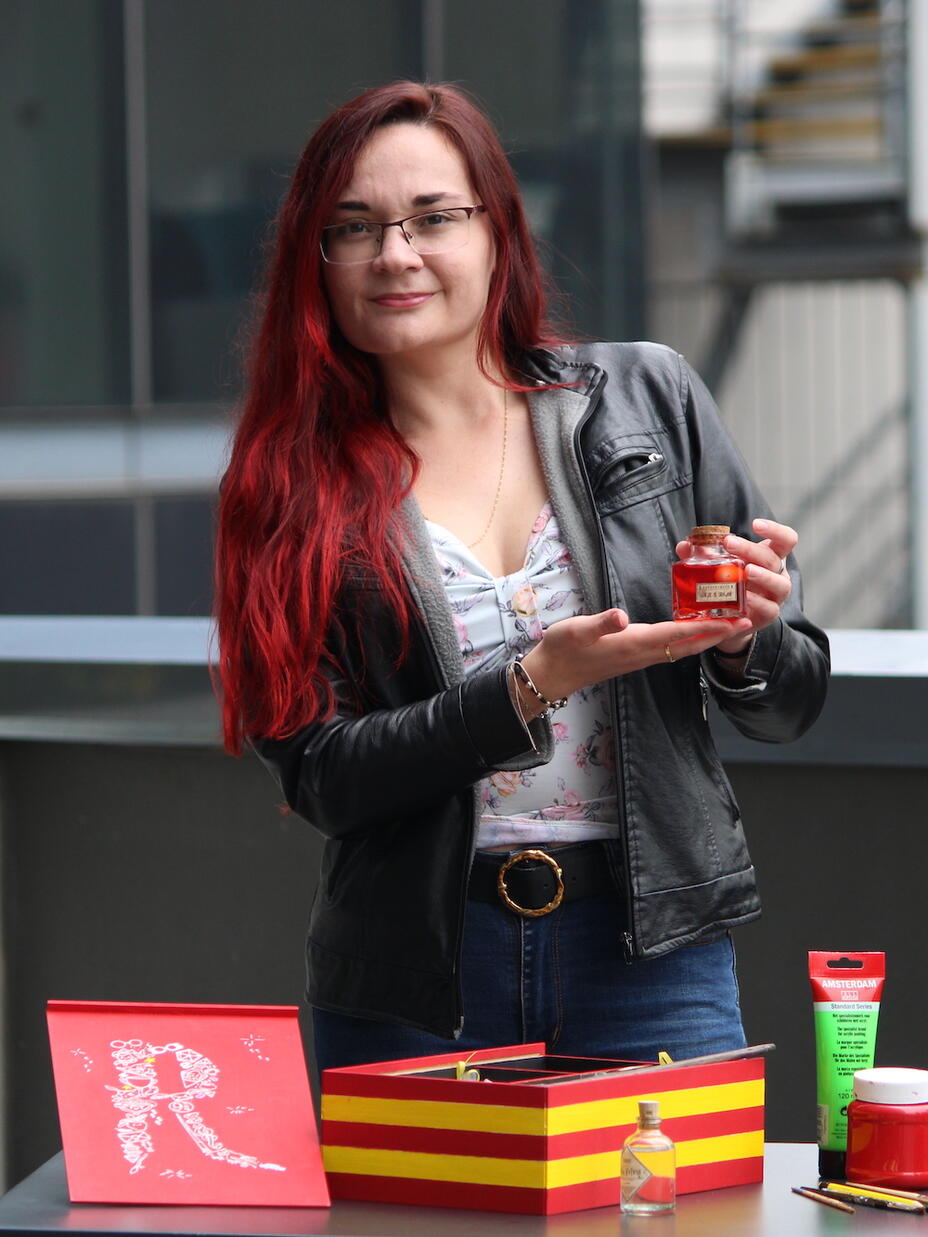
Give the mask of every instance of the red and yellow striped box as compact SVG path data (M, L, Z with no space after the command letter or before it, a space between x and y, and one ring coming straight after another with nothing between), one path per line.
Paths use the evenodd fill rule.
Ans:
M517 1081L468 1081L445 1075L459 1062L459 1053L324 1071L322 1082L322 1130L323 1158L332 1197L546 1215L619 1203L619 1150L636 1123L638 1099L659 1099L664 1128L677 1145L677 1191L685 1193L763 1180L764 1109L764 1063L760 1056L694 1066L667 1065L645 1075L616 1073L556 1083ZM467 1068L511 1067L514 1074L529 1057L544 1057L544 1044L529 1044L471 1053ZM571 1074L570 1058L559 1058L558 1068ZM616 1069L618 1062L602 1061L601 1069Z

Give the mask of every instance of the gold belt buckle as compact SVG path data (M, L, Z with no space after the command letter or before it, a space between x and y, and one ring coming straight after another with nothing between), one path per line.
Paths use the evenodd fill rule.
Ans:
M564 895L563 871L551 855L541 850L527 849L518 852L511 856L501 865L497 877L497 891L504 904L513 911L526 917L541 917L556 909L562 902ZM515 864L528 859L539 860L548 865L554 873L557 883L557 889L551 901L543 907L538 909L525 908L514 902L509 895L505 879L508 872Z

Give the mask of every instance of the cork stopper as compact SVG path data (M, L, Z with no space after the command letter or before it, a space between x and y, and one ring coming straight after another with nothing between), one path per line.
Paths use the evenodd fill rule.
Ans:
M639 1124L643 1127L654 1128L660 1125L659 1101L655 1100L640 1100L638 1104L639 1112Z
M720 541L730 533L730 526L716 525L693 526L688 538L692 544L707 544Z

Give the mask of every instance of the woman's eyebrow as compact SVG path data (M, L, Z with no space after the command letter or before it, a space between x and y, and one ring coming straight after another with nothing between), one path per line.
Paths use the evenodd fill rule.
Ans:
M412 207L420 207L429 206L446 199L451 200L461 199L462 194L445 191L433 193L416 195L411 202ZM366 202L358 200L349 200L336 203L336 210L370 212L372 208Z
M445 199L460 199L462 195L451 192L444 191L436 193L421 195L417 195L412 201L412 206L429 206Z

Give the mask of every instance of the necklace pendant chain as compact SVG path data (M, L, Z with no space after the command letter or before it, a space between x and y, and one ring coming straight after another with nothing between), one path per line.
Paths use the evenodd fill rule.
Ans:
M494 498L488 519L479 537L475 540L467 544L467 548L473 548L483 541L490 529L496 514L500 498L505 467L508 435L508 389L504 388L503 437L499 474Z

